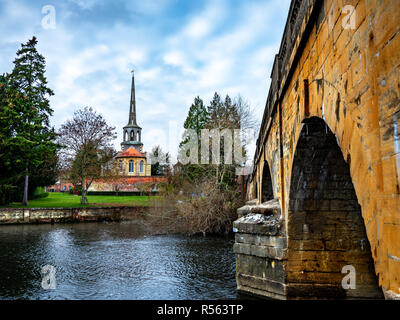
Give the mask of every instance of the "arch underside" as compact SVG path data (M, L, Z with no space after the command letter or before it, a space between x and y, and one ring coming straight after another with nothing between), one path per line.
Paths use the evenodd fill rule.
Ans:
M261 189L261 202L265 202L274 198L274 196L272 186L272 182L271 175L268 162L264 160Z
M308 292L314 296L329 296L346 298L376 298L382 295L374 269L374 265L361 211L351 178L349 166L345 161L335 136L321 118L313 117L304 124L299 137L293 161L290 187L287 230L288 235L288 282L292 284L295 289L293 294L300 294L301 288L308 288ZM343 289L342 280L346 275L341 272L346 265L354 267L356 289Z

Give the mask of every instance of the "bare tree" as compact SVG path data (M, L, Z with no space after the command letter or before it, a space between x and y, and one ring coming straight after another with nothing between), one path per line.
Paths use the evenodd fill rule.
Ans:
M91 107L86 107L75 112L73 118L62 124L58 134L58 143L64 147L60 153L60 157L67 169L70 179L74 181L80 181L82 190L81 204L88 204L87 192L94 179L101 177L103 171L102 168L108 165L115 155L115 151L111 143L116 137L115 127L109 126L101 114L96 113Z
M254 108L250 106L249 102L240 95L238 95L234 98L233 103L236 108L238 114L240 126L241 131L242 130L250 130L254 131L258 135L259 128L260 126L260 122L255 116L255 112Z

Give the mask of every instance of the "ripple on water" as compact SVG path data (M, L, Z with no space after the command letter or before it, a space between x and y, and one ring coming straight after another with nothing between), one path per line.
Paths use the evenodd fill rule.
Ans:
M0 267L3 272L0 278L0 299L227 299L236 298L235 263L232 239L212 237L188 237L172 235L164 236L144 236L136 223L123 222L121 223L90 223L55 225L2 226L0 231ZM47 264L56 266L56 290L44 290L41 286L41 267Z

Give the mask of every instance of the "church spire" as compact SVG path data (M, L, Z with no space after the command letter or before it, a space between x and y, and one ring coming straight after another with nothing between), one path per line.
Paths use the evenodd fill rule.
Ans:
M130 106L129 117L129 121L128 125L132 125L137 126L136 119L136 110L135 91L134 74L134 70L132 70L132 78L131 93Z
M123 151L127 150L128 148L133 147L137 149L138 151L142 152L143 144L141 141L141 130L142 128L137 125L136 118L136 106L135 93L134 74L132 69L132 78L131 95L130 104L129 117L129 121L127 125L123 129L123 142L121 143L121 147Z

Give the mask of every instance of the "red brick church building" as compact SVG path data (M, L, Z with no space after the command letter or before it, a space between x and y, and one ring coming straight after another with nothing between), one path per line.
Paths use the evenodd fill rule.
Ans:
M111 177L94 180L88 191L137 191L142 188L145 183L151 189L157 188L157 184L165 179L163 176L151 176L151 164L147 164L147 159L146 152L143 151L143 144L141 141L141 134L142 128L137 124L136 115L136 106L135 91L134 74L132 70L132 77L131 94L128 124L123 127L123 140L121 144L121 149L114 158L114 165L117 169L117 175L112 178ZM48 191L64 192L74 187L69 181L62 181L61 179L53 186L47 187Z

